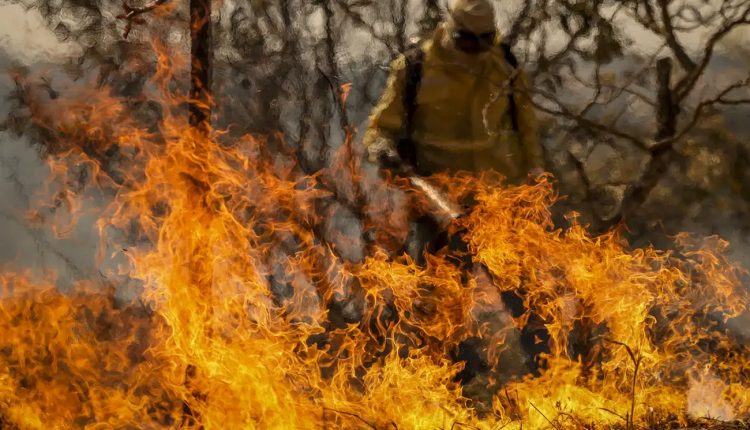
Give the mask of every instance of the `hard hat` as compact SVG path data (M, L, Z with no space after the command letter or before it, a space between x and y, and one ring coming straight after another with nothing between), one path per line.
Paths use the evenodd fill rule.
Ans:
M493 5L487 0L451 0L449 4L449 17L456 29L469 31L476 34L480 34L495 31L495 13Z

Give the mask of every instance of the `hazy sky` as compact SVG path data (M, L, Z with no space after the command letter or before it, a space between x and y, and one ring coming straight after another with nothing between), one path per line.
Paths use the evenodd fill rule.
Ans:
M26 11L19 5L0 5L0 44L10 55L28 61L58 57L72 47L70 44L66 45L59 42L51 31L44 24L39 14L34 10ZM621 13L617 21L626 29L626 33L637 42L639 49L648 51L658 45L658 39L654 35L644 31ZM497 2L498 23L501 30L524 1L522 0L502 0ZM707 37L705 32L696 31L691 33L679 35L680 40L688 46L697 47ZM750 44L750 25L735 32L730 38L739 44L743 42ZM685 2L705 6L706 0L681 0ZM717 3L722 0L708 0L708 3Z
M47 28L38 12L34 10L28 11L17 5L0 5L0 48L4 49L6 54L27 63L58 58L70 48L64 44L60 43L52 32Z

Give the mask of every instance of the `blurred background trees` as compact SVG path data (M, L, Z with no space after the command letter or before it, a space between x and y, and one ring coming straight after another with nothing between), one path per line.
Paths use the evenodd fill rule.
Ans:
M554 174L563 198L556 210L561 215L575 209L581 220L600 232L624 220L634 243L654 242L666 247L665 236L686 230L704 234L717 233L740 242L750 227L747 214L750 209L747 114L750 103L746 41L750 39L750 1L728 0L505 0L497 1L498 26L529 73L534 102L540 116L548 170ZM210 93L214 99L213 125L228 130L225 140L247 133L266 136L268 159L294 164L299 175L323 172L321 183L335 192L325 209L334 215L325 231L348 229L364 238L354 248L341 250L351 258L361 258L368 235L367 218L382 216L367 204L385 197L371 192L368 183L376 176L372 166L363 165L363 177L346 183L325 168L346 157L361 160L358 136L347 141L346 130L363 131L370 109L380 95L390 60L415 41L428 36L440 20L446 3L439 0L250 0L212 3ZM57 151L54 133L33 121L33 104L61 95L72 82L92 82L130 100L133 111L146 125L158 122L160 108L152 102L147 79L154 74L157 58L155 47L187 54L190 48L190 2L121 3L92 0L24 0L16 2L42 15L57 37L78 47L66 65L66 77L30 73L29 67L14 66L13 107L3 124L10 132L32 134L42 151ZM187 89L190 83L188 66L174 78L171 86ZM116 159L117 150L95 155L101 159Z

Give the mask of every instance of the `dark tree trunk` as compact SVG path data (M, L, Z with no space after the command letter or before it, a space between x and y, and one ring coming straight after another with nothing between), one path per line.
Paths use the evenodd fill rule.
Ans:
M205 136L210 129L211 113L211 33L211 0L190 0L191 67L190 74L190 88L189 125ZM199 370L195 365L189 364L186 369L184 385L189 394L189 398L183 401L182 410L182 427L186 427L203 429L204 425L198 425L201 420L200 412L195 409L190 405L204 403L208 396L194 386ZM206 318L205 327L207 336L211 336L212 294L210 280L211 265L203 262L191 267L191 282L199 287L199 294L206 308ZM203 253L197 250L198 256Z
M191 100L189 112L190 125L206 131L210 122L211 115L210 98L211 70L211 22L210 18L211 0L190 0L191 53L191 85L190 92Z
M392 10L394 11L394 15L396 28L396 43L400 53L405 51L409 41L407 39L406 28L408 16L408 0L400 0L399 2L395 2L392 5Z
M672 140L676 136L677 121L680 109L671 85L672 61L669 57L657 60L656 70L658 89L658 96L656 112L657 120L657 128L655 136L656 144L651 153L652 157L642 178L631 189L626 195L623 202L622 213L624 217L632 219L646 201L650 194L667 172L672 164L678 160L678 155L674 150Z
M325 19L324 23L325 29L325 56L327 64L328 72L325 76L331 87L331 91L334 98L334 103L338 108L340 123L342 129L348 128L349 123L345 105L342 98L343 91L341 87L340 76L336 53L336 43L337 37L334 26L335 14L332 6L332 2L323 2L322 5Z
M658 127L656 136L656 140L660 141L674 137L676 132L677 118L679 111L671 86L672 62L670 58L662 58L657 61L658 102L657 115Z

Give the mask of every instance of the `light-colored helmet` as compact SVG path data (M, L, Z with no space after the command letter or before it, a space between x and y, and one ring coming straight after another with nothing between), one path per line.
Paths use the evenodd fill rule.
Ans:
M451 0L449 4L448 18L456 29L469 31L476 34L480 34L495 31L495 13L493 5L487 0Z

